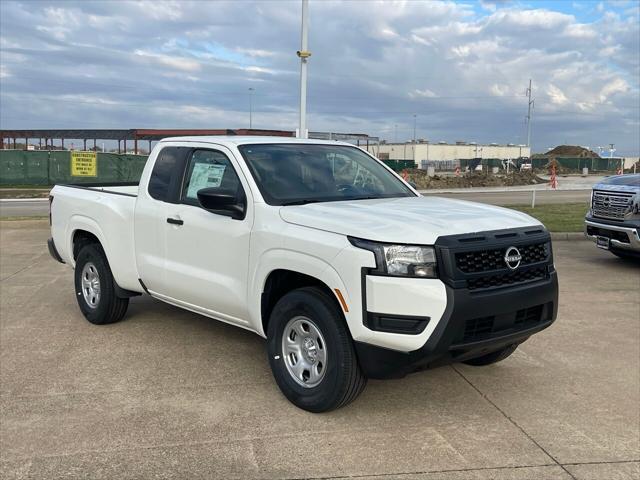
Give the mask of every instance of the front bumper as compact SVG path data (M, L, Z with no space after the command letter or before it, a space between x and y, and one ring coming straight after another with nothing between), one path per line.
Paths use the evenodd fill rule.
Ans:
M605 237L609 238L610 247L616 249L640 252L640 226L621 224L622 223L614 224L594 219L588 216L585 221L585 227L584 232L586 237L596 243L598 237Z
M558 286L557 275L554 270L546 280L515 287L480 293L472 293L466 288L452 288L446 285L447 307L442 318L424 346L417 350L409 352L396 351L360 342L355 342L358 358L365 375L371 378L397 378L412 372L474 358L503 348L509 345L521 343L534 334L550 326L556 320L558 304Z

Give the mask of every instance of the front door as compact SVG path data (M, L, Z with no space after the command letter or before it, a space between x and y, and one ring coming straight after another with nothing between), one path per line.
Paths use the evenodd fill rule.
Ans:
M202 311L220 319L234 323L246 324L248 320L247 287L250 236L253 220L253 211L250 193L243 185L231 159L233 154L222 147L218 149L196 148L188 155L178 203L166 205L167 220L165 224L166 240L165 279L167 290L165 294L186 307ZM240 220L205 210L198 202L197 191L203 188L219 188L222 192L243 191L247 199L247 208L245 218Z

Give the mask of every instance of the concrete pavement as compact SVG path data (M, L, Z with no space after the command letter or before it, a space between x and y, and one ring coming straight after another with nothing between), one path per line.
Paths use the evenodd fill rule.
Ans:
M426 195L433 195L492 204L497 205L508 205L531 204L532 192L519 189L506 191L502 190L482 189L458 189L455 191L451 190L443 191L422 191ZM0 199L0 217L28 217L47 216L49 209L48 199L34 199L16 200ZM556 191L540 190L536 192L536 204L547 204L589 202L590 190L560 190Z
M48 199L0 199L0 217L31 217L44 216L48 215L49 209L49 203Z
M506 191L502 190L478 189L456 189L458 190L438 191L421 191L422 194L428 196L437 196L497 205L531 205L532 201L533 192L517 189ZM583 202L588 205L591 190L537 190L535 193L535 205L550 204L579 203Z
M75 303L72 270L49 259L45 244L48 233L46 221L0 222L0 477L5 479L102 478L250 479L259 478L351 478L432 480L493 479L638 479L640 469L640 269L581 241L554 243L561 288L559 321L521 346L513 356L498 365L480 368L460 365L445 367L390 381L370 381L362 396L346 408L318 416L295 408L279 393L267 365L264 341L254 334L166 305L145 296L133 299L125 321L110 326L93 326L84 320Z

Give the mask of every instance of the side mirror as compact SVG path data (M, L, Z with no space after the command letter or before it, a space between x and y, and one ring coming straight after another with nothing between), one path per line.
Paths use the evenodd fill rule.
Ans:
M246 211L246 200L243 194L239 194L234 191L222 191L217 188L210 187L198 190L197 194L200 205L207 210L217 214L229 216L235 219L244 219Z

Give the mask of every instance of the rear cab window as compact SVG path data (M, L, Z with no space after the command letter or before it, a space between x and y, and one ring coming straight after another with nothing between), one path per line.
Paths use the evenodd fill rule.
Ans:
M171 203L176 183L178 177L177 172L182 172L183 159L188 149L181 147L164 147L159 153L150 177L147 190L150 196L157 200Z

